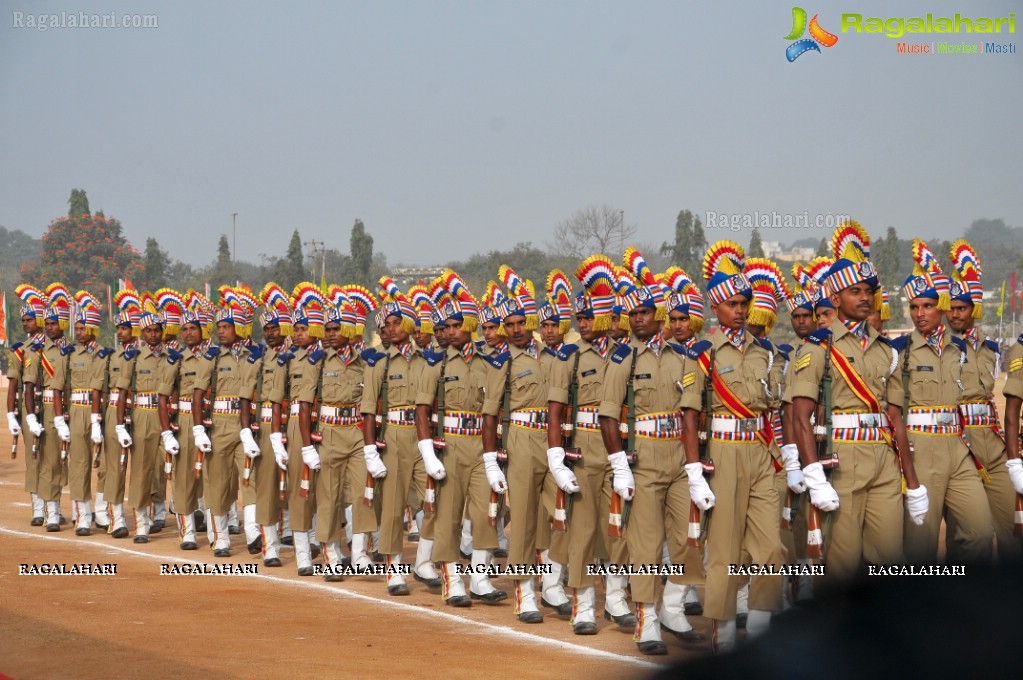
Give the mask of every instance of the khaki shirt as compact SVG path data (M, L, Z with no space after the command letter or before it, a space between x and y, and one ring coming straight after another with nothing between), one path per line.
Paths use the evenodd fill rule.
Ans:
M129 345L120 347L110 358L106 379L106 387L112 392L116 390L121 389L120 384L125 383L124 389L130 390L131 386L130 378L133 370L135 358L129 360L125 356L127 349L137 349L137 342L134 342Z
M205 390L214 383L213 372L216 368L215 388L212 399L238 397L250 400L254 392L258 368L256 364L247 362L250 352L243 344L238 344L231 348L221 346L217 355L212 359L205 358L210 354L204 355L194 386L195 389Z
M909 407L941 407L954 406L961 402L964 391L963 371L965 364L960 364L961 352L952 342L952 333L947 327L941 344L942 350L940 358L927 344L926 339L917 329L913 331L907 344L909 377ZM906 359L905 355L900 357L899 376Z
M864 349L860 340L848 330L839 319L831 327L832 352L839 352L849 360L852 367L860 376L880 404L880 412L884 413L890 403L902 408L903 394L898 356L893 347L868 324L867 328L868 336L867 345ZM818 402L820 384L824 375L826 348L811 340L798 347L789 366L784 401L789 404L796 397L808 398ZM832 391L831 400L833 410L841 412L857 411L866 412L866 405L855 394L832 363L830 370ZM896 363L893 374L893 359Z
M259 400L264 403L269 402L283 404L287 396L288 366L283 366L278 363L278 358L289 348L283 343L278 349L267 347L262 358L260 371L261 379L261 386Z
M347 366L335 349L327 349L325 357L322 361L321 384L321 400L324 405L345 405L360 404L363 393L363 382L366 365L358 353L353 352L351 361Z
M416 400L417 405L435 406L441 371L444 371L444 407L446 412L456 411L478 413L482 412L489 363L474 348L470 363L466 362L458 348L450 347L445 352L445 359L432 365L427 365L423 370Z
M501 355L491 358L486 385L486 395L483 406L483 414L497 416L502 406L507 375L511 381L510 406L511 411L533 408L546 408L549 400L549 389L547 379L539 360L531 357L523 350L509 343L508 358L501 360Z
M102 348L97 345L76 345L75 351L70 355L71 385L72 389L102 390L104 386L104 375L106 367L106 360L100 358L99 353Z
M179 398L191 401L197 379L200 371L206 362L202 357L203 351L201 343L195 350L186 347L180 350L182 357L174 364L170 363L169 358L160 365L158 393L169 398L177 394Z
M611 353L615 348L611 342L608 346L608 358L604 358L590 343L580 340L576 352L565 360L556 362L551 373L550 401L568 404L573 369L578 361L576 372L577 394L578 406L598 407L603 397L603 386Z
M743 352L731 344L725 334L719 331L706 338L714 352L714 365L721 379L744 405L756 414L769 409L780 386L770 384L771 375L768 369L772 361L772 353L758 343L752 334L744 330L745 342ZM684 388L681 407L701 411L705 381L710 378L704 375L698 364L698 360L690 356L686 361L682 381ZM712 413L731 414L715 390L710 390L711 400L710 409Z
M1023 399L1023 334L1008 350L1006 360L1006 369L1008 373L1003 392L1006 397L1015 397Z
M962 397L963 402L989 402L993 397L995 384L998 355L992 348L984 344L987 336L979 332L978 350L974 350L971 342L961 335L955 334L965 341L967 348L967 360L963 367L963 383L965 388Z
M381 357L371 365L366 365L364 371L364 388L361 409L362 414L377 414L377 404L385 374L388 382L388 402L386 406L388 410L405 407L413 406L420 389L421 374L426 364L420 350L412 342L412 352L408 361L402 356L397 347L393 346L387 350L386 355L389 359Z
M47 338L43 348L42 352L52 369L52 376L46 368L41 357L40 363L44 365L39 371L44 389L65 390L69 362L67 356L61 354L61 345Z
M682 407L683 392L681 379L686 366L686 359L666 342L657 356L643 341L632 339L622 346L630 349L627 355L623 349L610 347L610 361L606 366L598 416L622 419L622 407L627 402L627 387L633 360L633 353L636 353L633 381L635 400L635 416L663 413L679 412Z
M141 343L140 351L134 362L134 376L135 382L134 387L135 393L158 393L162 371L162 366L166 363L167 353L162 345L158 345L154 350L146 343ZM121 374L119 388L124 389L131 389L131 374Z

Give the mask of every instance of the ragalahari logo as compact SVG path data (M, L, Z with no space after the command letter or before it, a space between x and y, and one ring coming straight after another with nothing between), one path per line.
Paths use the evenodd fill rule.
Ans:
M792 7L792 31L783 39L795 41L786 48L786 57L789 62L793 62L800 56L810 50L821 51L819 46L832 47L838 42L838 37L820 27L816 13L810 21L808 28L811 38L801 38L807 29L807 13L802 7Z

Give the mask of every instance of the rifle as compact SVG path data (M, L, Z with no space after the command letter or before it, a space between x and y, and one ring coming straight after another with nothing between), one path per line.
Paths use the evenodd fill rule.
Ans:
M828 338L825 352L823 374L819 389L815 421L819 425L823 419L825 433L817 438L817 458L824 468L829 470L835 463L832 450L832 417L831 362L832 340ZM806 556L811 559L824 560L824 533L819 509L811 503L808 508L807 526L808 531Z
M626 417L627 435L625 451L630 464L636 459L635 442L635 423L636 419L634 378L638 352L634 349L632 353L630 372L626 388ZM612 489L610 506L608 534L614 537L623 538L631 510L631 500L625 501Z
M502 472L506 469L508 454L504 444L504 438L510 430L511 414L511 371L513 360L509 357L507 365L502 402L502 418L498 434L497 451L497 459ZM504 500L505 494L499 494L491 489L488 507L488 525L495 527L504 507Z
M386 412L388 408L388 378L391 356L388 350L386 357L377 406L376 418L380 418L380 427L375 437L378 450L386 448L385 436L387 424ZM367 471L363 497L363 503L365 507L373 507L375 493L376 479Z
M575 414L578 408L578 383L577 379L579 360L579 351L574 353L574 361L569 388L569 396L568 407L563 413L562 424L562 447L565 452L565 464L568 469L574 469L575 462L581 459L583 453L574 445L575 429ZM552 529L561 532L567 531L567 526L570 521L574 499L574 494L568 494L559 487L556 494L554 516L552 522Z
M446 446L443 423L446 415L446 401L445 378L448 355L446 351L442 362L437 387L435 416L434 433L433 440L435 451L439 458ZM437 481L427 474L423 506L424 512L435 512Z

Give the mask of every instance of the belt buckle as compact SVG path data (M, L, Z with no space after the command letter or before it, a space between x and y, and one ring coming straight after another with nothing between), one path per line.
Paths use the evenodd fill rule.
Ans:
M476 416L466 416L462 418L462 424L465 429L475 429L479 428L479 424Z
M859 419L860 426L866 428L875 428L880 427L880 418L875 414L868 414L866 415L861 415Z
M949 426L954 424L954 414L948 413L937 413L936 416L936 424L940 426Z
M754 418L738 419L737 432L744 433L748 433L755 432L759 423L759 419Z

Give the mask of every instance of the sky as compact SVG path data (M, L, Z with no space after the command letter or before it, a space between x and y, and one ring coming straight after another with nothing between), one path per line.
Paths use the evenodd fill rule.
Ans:
M721 227L725 215L851 215L878 237L891 225L901 234L955 238L977 218L998 218L1023 227L1020 114L1023 109L1023 53L950 55L898 55L896 38L840 31L842 13L887 17L954 14L1002 17L1023 8L1018 1L819 1L801 6L839 39L836 45L786 61L793 10L791 2L576 1L183 2L4 2L0 6L0 160L0 225L39 237L51 220L66 213L71 188L86 189L92 208L117 218L137 248L153 235L172 257L198 266L213 261L220 233L232 238L232 213L237 213L237 258L259 263L261 255L282 256L293 231L346 252L351 225L360 218L391 265L431 265L522 242L548 243L553 226L590 204L608 204L638 228L637 241L656 244L672 239L676 214L686 208L717 224L706 236L748 243L751 229ZM71 14L155 14L155 28L31 28L28 16ZM822 227L762 229L765 241L830 236L832 223ZM986 36L924 34L901 40L976 42ZM1018 44L1020 32L988 38Z

